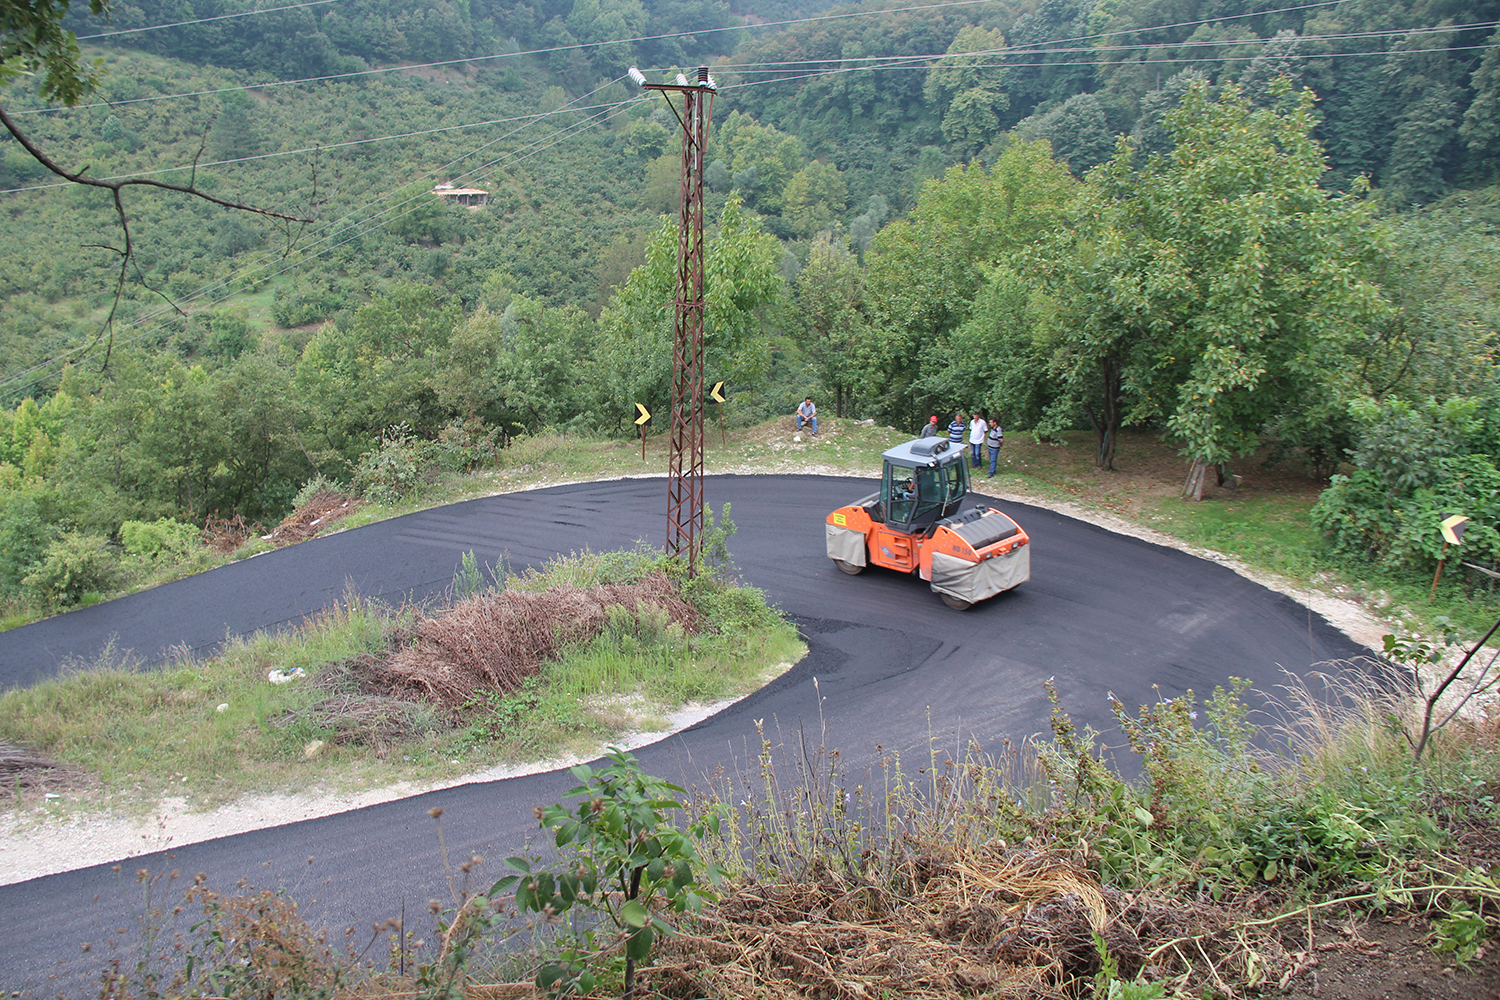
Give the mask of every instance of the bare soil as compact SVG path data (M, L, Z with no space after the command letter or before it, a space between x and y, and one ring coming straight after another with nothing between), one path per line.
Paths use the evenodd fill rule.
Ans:
M1285 995L1293 1000L1464 1000L1500 997L1500 949L1482 949L1466 966L1453 965L1431 949L1432 933L1430 922L1418 915L1402 914L1360 922L1324 922L1313 925L1313 948L1303 971L1288 982Z

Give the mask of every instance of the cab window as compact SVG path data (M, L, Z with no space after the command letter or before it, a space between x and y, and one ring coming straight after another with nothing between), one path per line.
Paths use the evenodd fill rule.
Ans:
M885 507L887 521L894 523L905 523L911 520L917 494L912 469L890 465L886 465L882 488L882 501Z

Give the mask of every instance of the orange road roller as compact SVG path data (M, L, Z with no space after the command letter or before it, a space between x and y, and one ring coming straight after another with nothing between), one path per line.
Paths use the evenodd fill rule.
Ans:
M960 610L1025 582L1030 576L1029 537L1017 523L1001 511L985 505L962 506L969 490L968 459L963 445L939 438L918 438L886 451L880 491L830 513L826 520L827 553L840 570L851 575L861 573L868 564L921 576L949 607Z

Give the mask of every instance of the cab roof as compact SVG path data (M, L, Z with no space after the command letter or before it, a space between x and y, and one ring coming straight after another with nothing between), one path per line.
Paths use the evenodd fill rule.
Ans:
M882 456L885 463L906 468L916 468L944 466L963 459L964 451L962 444L956 444L944 438L931 437L914 439L885 451Z

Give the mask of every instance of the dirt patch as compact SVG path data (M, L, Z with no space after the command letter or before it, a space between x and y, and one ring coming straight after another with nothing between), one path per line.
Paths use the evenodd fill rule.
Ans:
M633 583L580 588L563 586L537 592L507 590L464 600L443 616L424 620L415 627L410 645L381 658L365 657L349 664L365 691L407 700L430 702L450 711L458 711L483 691L507 693L519 690L526 679L539 673L542 662L557 658L565 647L594 638L605 628L614 609L625 608L634 616L655 612L690 635L698 630L699 616L670 579L658 572Z
M1010 470L1055 481L1067 492L1090 500L1129 518L1149 514L1153 505L1163 500L1182 498L1190 462L1175 447L1149 432L1123 429L1120 433L1113 471L1100 470L1093 465L1093 438L1082 435L1071 435L1062 443L1040 443L1027 436L1016 435L1002 449L1002 463ZM1327 484L1292 462L1281 460L1272 448L1267 447L1247 458L1231 464L1224 485L1220 486L1212 467L1205 477L1202 503L1248 502L1273 498L1312 503Z
M1286 996L1294 1000L1463 1000L1500 997L1500 950L1482 949L1467 966L1446 965L1442 956L1432 950L1432 926L1425 918L1410 913L1368 920L1317 923L1312 927L1313 943L1305 969L1286 984Z
M331 491L317 493L306 503L285 518L266 538L279 547L297 543L311 538L335 523L360 509L364 504L360 500Z

